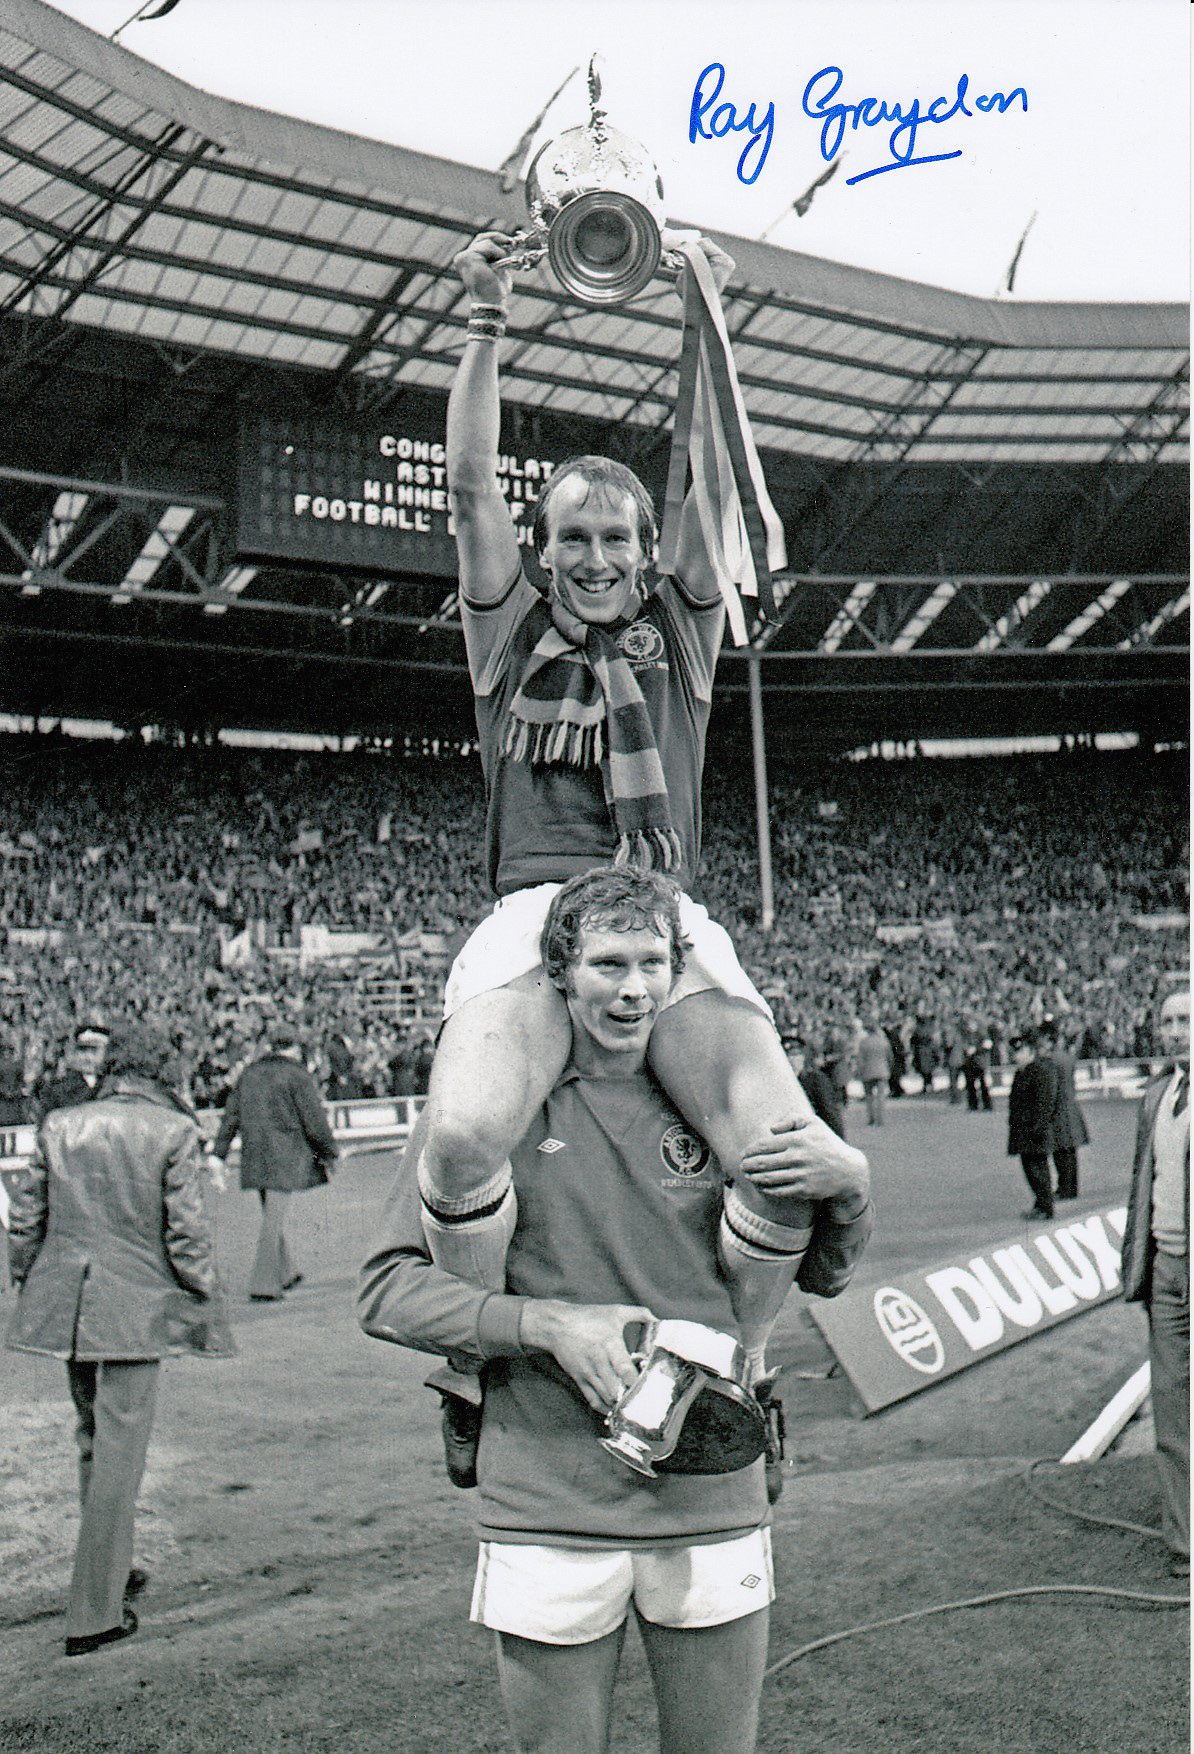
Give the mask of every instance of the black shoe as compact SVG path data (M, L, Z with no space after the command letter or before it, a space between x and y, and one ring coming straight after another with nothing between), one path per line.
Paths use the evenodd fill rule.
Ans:
M129 1573L123 1594L125 1601L138 1595L144 1590L149 1581L149 1573L144 1569L134 1566Z
M249 1300L256 1302L270 1302L282 1300L282 1294L249 1293Z
M283 1284L283 1291L289 1291L298 1285L303 1282L304 1276L301 1272L297 1272Z
M1030 1222L1039 1221L1052 1221L1054 1214L1036 1207L1025 1210L1021 1215L1023 1219Z
M482 1418L481 1406L441 1391L442 1403L441 1429L445 1464L451 1484L462 1489L474 1488L477 1484L476 1464Z
M1190 1561L1188 1556L1174 1554L1169 1557L1168 1566L1169 1575L1175 1578L1190 1578Z
M121 1624L102 1632L77 1636L68 1636L65 1641L65 1653L67 1657L81 1656L105 1645L118 1641L135 1633L138 1628L138 1620L131 1608L124 1606Z

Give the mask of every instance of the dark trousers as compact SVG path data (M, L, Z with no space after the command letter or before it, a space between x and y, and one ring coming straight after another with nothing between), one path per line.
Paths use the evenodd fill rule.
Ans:
M1033 1193L1036 1210L1041 1211L1051 1218L1054 1214L1054 1197L1048 1156L1043 1153L1021 1153L1021 1163L1025 1177Z
M1053 1165L1056 1172L1057 1182L1056 1194L1058 1198L1076 1198L1078 1193L1078 1154L1076 1148L1059 1148L1053 1152Z
M1150 1330L1150 1385L1162 1503L1162 1529L1172 1555L1188 1559L1190 1552L1190 1347L1188 1258L1167 1255L1158 1250L1153 1257L1151 1292L1148 1307Z
M84 1362L70 1359L67 1366L71 1396L76 1409L81 1515L66 1621L66 1637L83 1636L108 1630L121 1624L123 1595L132 1562L135 1509L153 1420L159 1369L158 1360Z
M981 1107L984 1112L992 1111L992 1101L986 1073L982 1067L967 1065L964 1070L968 1108L975 1112Z

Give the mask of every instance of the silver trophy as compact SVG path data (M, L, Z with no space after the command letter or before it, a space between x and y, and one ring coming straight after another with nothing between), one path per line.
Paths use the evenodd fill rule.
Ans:
M766 1447L766 1418L758 1401L746 1388L746 1357L740 1344L730 1335L696 1322L665 1319L649 1323L644 1336L639 1378L625 1390L606 1417L607 1435L600 1440L604 1448L635 1471L653 1477L659 1472L716 1473L733 1471L751 1463Z
M496 265L526 271L546 256L560 283L579 300L592 306L618 306L642 291L661 269L675 275L683 260L663 251L661 233L666 220L662 182L655 165L641 145L608 124L600 104L601 84L595 55L589 65L589 123L568 130L539 149L526 173L525 194L532 229L516 235L520 250Z

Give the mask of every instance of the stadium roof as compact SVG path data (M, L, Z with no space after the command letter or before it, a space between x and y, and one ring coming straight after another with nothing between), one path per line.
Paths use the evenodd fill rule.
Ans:
M1188 456L1188 315L1184 306L1026 303L973 298L725 236L738 267L724 299L746 405L761 448L804 473L807 500L834 500L833 539L793 553L782 627L759 635L769 656L817 659L943 652L1142 653L1189 637L1184 472ZM181 380L196 362L312 375L358 413L411 393L443 395L453 376L468 311L451 256L481 226L524 223L521 194L503 194L498 176L202 94L37 0L6 0L0 34L0 395L16 402L42 394L53 337L102 337ZM579 305L543 272L517 281L502 369L507 403L656 436L672 409L679 307L663 285L612 312ZM149 479L95 480L93 470L0 470L26 497L0 536L21 561L4 576L32 596L31 584L125 591L134 557L155 593L193 611L224 584L223 609L255 601L281 615L323 615L336 656L344 592L327 609L302 572L261 574L254 593L227 591L227 563L187 564L186 543L220 521L193 483L156 496L151 553L141 539L115 572L82 578L77 550L89 519L155 486ZM1083 531L1068 547L1050 538L986 562L960 536L1024 520L1030 532L1061 499ZM349 592L354 608L395 640L373 648L377 662L404 663L403 624L427 619L426 588L410 586L404 614ZM921 519L959 537L897 552L913 484ZM924 482L950 468L927 513ZM983 518L972 519L972 492L988 491ZM1041 492L1042 472L1054 473L1060 489ZM456 628L448 664L461 666Z
M9 312L59 317L156 340L435 389L449 387L467 314L450 258L481 222L526 223L520 195L503 196L496 176L201 94L35 0L7 0L1 34L0 307ZM1187 312L1172 305L1017 304L939 290L737 239L726 240L739 265L726 305L744 392L759 445L832 460L1028 460L1090 462L1185 457L1188 419ZM676 303L663 287L610 314L581 306L541 273L517 284L505 368L507 393L519 402L657 426L673 407Z

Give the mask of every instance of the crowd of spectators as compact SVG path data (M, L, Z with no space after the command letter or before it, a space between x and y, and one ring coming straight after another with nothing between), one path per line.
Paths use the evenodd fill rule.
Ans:
M402 1022L395 1002L402 944L434 940L446 956L486 910L481 777L475 752L424 746L312 754L142 742L84 742L44 733L0 738L5 806L0 822L0 1062L33 1110L39 1082L56 1073L78 1027L137 1009L167 1024L186 1051L196 1105L217 1107L269 1023L281 1017L297 1026L331 1096L403 1095L425 1083L436 999ZM1188 909L1187 776L1183 753L1080 751L1039 757L841 761L775 766L770 789L776 919L763 931L749 766L710 757L705 794L704 901L735 937L743 962L772 1001L784 1035L844 1077L862 1028L880 1026L906 1064L960 1065L968 1036L988 1041L996 1065L1011 1034L1050 1012L1084 1057L1150 1055L1149 1019L1160 983L1188 963L1184 919ZM318 962L297 954L306 928L371 935L369 951L352 962Z

